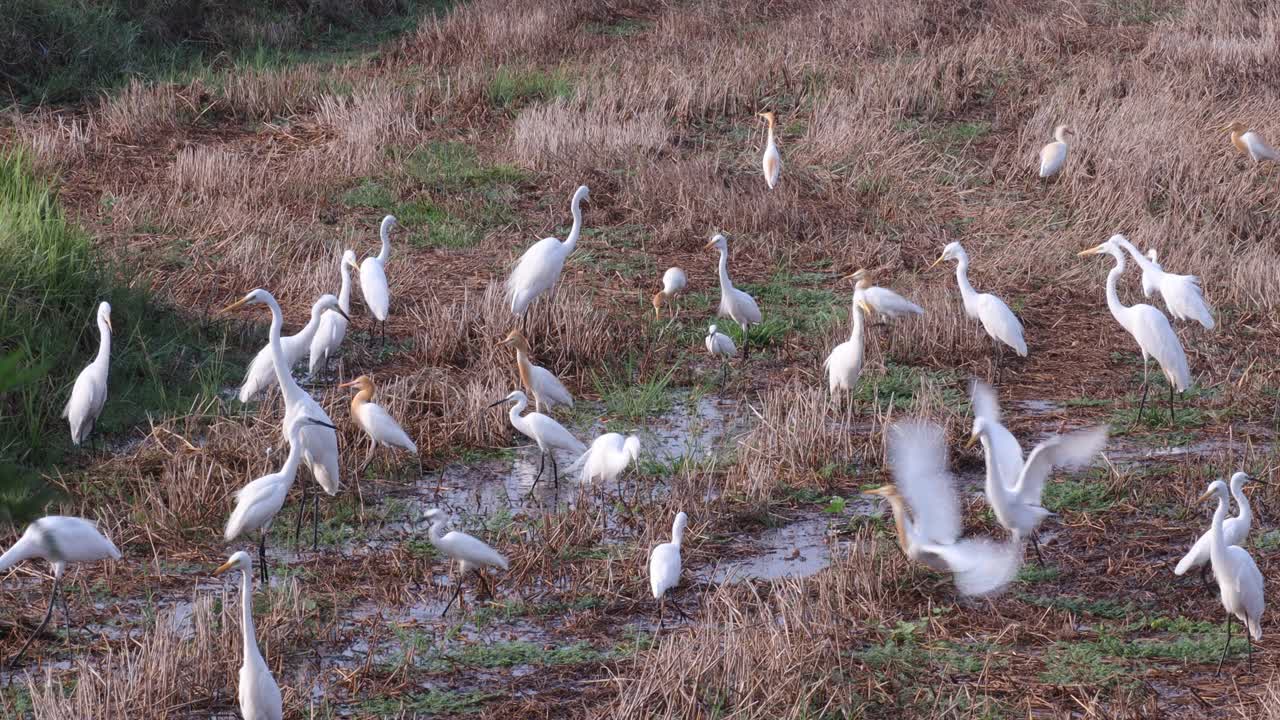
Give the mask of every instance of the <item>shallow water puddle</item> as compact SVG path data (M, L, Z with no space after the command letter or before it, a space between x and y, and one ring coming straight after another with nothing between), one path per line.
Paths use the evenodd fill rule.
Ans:
M770 580L786 577L807 577L830 565L831 550L828 530L830 523L826 517L796 522L771 529L749 541L751 545L747 555L715 564L704 577L712 583L739 582L746 580Z

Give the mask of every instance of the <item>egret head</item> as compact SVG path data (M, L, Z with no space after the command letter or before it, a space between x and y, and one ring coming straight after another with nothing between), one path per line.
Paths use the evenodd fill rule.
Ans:
M527 396L523 391L517 390L512 392L503 398L495 401L490 404L489 407L495 407L502 404L510 402L522 402L527 403Z
M1229 495L1228 485L1221 480L1216 480L1211 482L1205 492L1198 500L1203 501L1216 498L1223 502L1227 502Z
M222 309L220 312L225 313L250 305L257 304L266 304L274 300L273 296L266 290L259 288L250 292L241 299Z
M771 111L757 113L757 116L763 118L768 124L771 128L774 124L776 119L775 113Z
M641 447L640 439L637 435L633 434L628 436L624 442L624 451L629 457L631 462L637 462Z
M855 280L855 288L862 289L868 287L872 280L872 276L870 272L864 268L859 268L853 273L845 278Z
M945 246L940 256L930 267L933 267L944 261L958 261L967 260L967 254L959 242L954 241Z
M498 345L508 345L515 349L523 352L526 354L531 354L531 349L526 339L519 329L513 329L503 340L499 341Z
M380 232L383 234L387 234L393 229L398 226L398 220L392 215L386 215L381 222Z
M424 519L433 524L440 523L448 523L450 518L447 512L438 508L430 508L423 515Z
M1230 479L1230 488L1233 493L1239 493L1245 483L1251 480L1250 476L1243 472L1235 472Z
M348 249L343 252L340 264L345 267L357 268L357 256L353 249Z
M710 324L708 331L708 337L711 337L717 334L718 330L718 326L715 324Z
M98 322L106 324L108 330L113 331L113 327L111 321L111 306L108 302L104 301L98 305L97 314Z
M252 570L252 560L250 555L242 551L238 551L229 557L226 562L213 571L213 575L218 576L231 570L239 570L249 574Z
M360 391L368 391L371 395L374 389L374 384L371 377L367 375L362 375L353 380L339 385L340 388L355 388Z
M677 543L682 542L684 533L686 529L688 521L686 513L682 511L676 515L673 524L672 531L673 541Z
M704 249L715 249L721 252L727 252L727 238L722 234L717 234L705 244Z
M1065 124L1063 125L1059 125L1055 128L1054 133L1055 140L1059 142L1065 142L1065 136L1068 134L1076 134Z
M975 417L971 432L970 437L965 446L967 450L975 444L989 432L990 428L989 420L984 417Z
M1158 263L1158 254L1157 249L1153 248L1149 248L1146 254L1149 260L1154 263Z
M1107 253L1123 261L1123 254L1120 243L1117 239L1124 240L1124 237L1120 235L1114 235L1106 241L1092 248L1087 249L1078 253L1078 256L1083 256Z
M580 202L585 200L589 200L589 188L585 185L581 185L576 190L573 197L573 202Z
M314 310L321 314L326 311L332 311L337 313L349 321L350 319L346 312L342 310L338 298L331 294L323 294L317 301L314 306Z
M1225 126L1221 129L1234 133L1242 133L1247 132L1248 126L1242 122L1238 121L1233 121Z

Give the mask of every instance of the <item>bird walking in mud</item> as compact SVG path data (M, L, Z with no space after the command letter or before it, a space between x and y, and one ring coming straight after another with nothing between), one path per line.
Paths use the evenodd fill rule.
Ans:
M429 538L433 546L448 558L459 563L459 575L456 591L440 614L443 618L455 601L459 600L462 592L464 577L470 572L474 572L486 594L492 597L492 591L484 571L484 567L496 567L505 570L509 569L509 562L503 555L482 541L468 534L455 530L445 533L444 528L449 524L449 516L445 511L433 508L426 512L425 517L430 523Z
M385 343L385 324L389 316L390 302L390 294L386 271L386 265L390 257L390 234L392 229L399 225L394 215L386 215L381 223L379 232L380 240L380 252L375 256L366 257L358 267L362 295L367 309L376 321L381 340Z
M659 603L659 613L658 630L662 628L665 612L666 595L679 584L682 566L681 549L688 520L686 513L682 511L675 517L672 528L672 538L670 542L657 545L651 551L649 561L649 575L650 585L653 596ZM681 616L687 618L680 606L673 601L673 605Z
M372 378L366 375L362 375L354 380L338 385L342 388L353 388L357 391L351 402L351 418L369 439L369 448L361 467L362 471L371 462L377 446L402 449L413 455L418 455L417 445L408 435L386 409L372 401L375 387Z
M553 470L553 479L557 489L559 484L558 466L554 453L557 449L579 456L588 448L559 423L548 416L535 411L525 415L521 415L528 406L528 399L524 392L516 390L505 397L491 403L488 407L494 407L509 402L513 404L508 413L512 427L536 443L541 454L541 462L530 493L540 480L545 469L546 459L550 457Z
M737 355L737 349L730 337L718 331L718 326L713 324L708 327L708 333L705 338L704 343L707 350L712 356L718 358L721 363L721 387L725 385L727 378L728 361Z

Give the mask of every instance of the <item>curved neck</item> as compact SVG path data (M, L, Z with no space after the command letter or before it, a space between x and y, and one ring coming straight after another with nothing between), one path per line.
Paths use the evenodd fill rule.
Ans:
M1005 480L999 476L999 468L993 455L991 443L984 433L980 439L983 447L986 472L985 488L989 501L992 505L994 510L1004 511L1009 492L1005 484ZM1009 483L1018 479L1012 478Z
M852 328L850 340L859 340L863 332L865 319L862 311L858 305L856 292L852 307Z
M1235 516L1238 520L1251 521L1252 515L1250 502L1247 496L1243 493L1242 488L1237 488L1233 487L1231 490L1232 494L1236 501L1239 508L1239 513Z
M1065 133L1065 129L1060 127L1055 130L1054 138L1058 142L1066 145Z
M433 543L437 544L442 540L443 534L443 528L445 524L444 520L437 519L430 524L429 531L429 538Z
M567 239L562 243L566 253L571 252L576 246L581 230L582 218L580 206L581 196L575 193L571 205L571 211L573 218L572 226Z
M517 366L521 381L528 390L532 391L531 378L532 380L532 364L528 356L523 349L517 347L516 352Z
M389 260L390 250L389 226L385 224L380 228L381 249L377 256L378 262L384 265Z
M320 321L326 310L318 305L313 305L310 317L306 325L295 336L306 340L308 345L318 330Z
M291 371L284 358L284 353L281 341L281 334L283 323L283 314L278 302L272 297L268 298L267 303L272 313L272 320L269 332L269 344L272 363L283 394L287 399L292 401L298 399L303 392L293 379Z
M1213 517L1210 533L1210 552L1212 564L1217 567L1225 566L1226 556L1226 543L1223 526L1228 509L1227 495L1223 494L1218 497L1218 504Z
M719 263L718 270L720 283L723 289L728 289L733 287L732 283L729 277L728 270L728 252L727 248L720 251Z
M957 282L964 301L967 305L976 294L969 281L967 274L969 263L967 256L962 255L957 259L956 274Z
M515 402L515 404L509 409L509 416L513 426L519 427L521 419L521 413L527 408L528 402L527 398L521 398Z
M93 362L95 365L106 366L109 362L111 343L111 331L105 319L100 317L97 322L100 333L100 342L98 352Z
M909 520L905 504L902 498L896 495L889 495L885 498L890 504L895 526L898 542L903 552L908 554L910 545L908 528Z
M258 664L265 664L257 644L256 635L252 612L252 571L246 568L242 570L241 594L242 598L242 625L243 651L246 664L252 659Z
M352 282L350 268L345 261L340 265L341 278L342 276L339 297L339 305L341 309L349 315L351 311L350 303Z
M1116 264L1108 274L1106 285L1106 297L1108 308L1118 322L1124 325L1122 317L1124 312L1127 308L1119 300L1116 286L1118 279L1125 271L1125 262L1123 254L1115 253Z
M371 387L362 387L353 398L351 402L351 407L353 415L357 413L361 407L372 400L373 390Z
M1117 244L1124 248L1144 272L1152 271L1157 269L1150 259L1140 253L1134 245L1127 240L1118 240Z

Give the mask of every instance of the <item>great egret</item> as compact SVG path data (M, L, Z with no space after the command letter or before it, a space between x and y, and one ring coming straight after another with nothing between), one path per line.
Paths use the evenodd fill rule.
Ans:
M571 210L573 222L569 235L563 242L554 237L544 238L528 248L520 258L507 281L506 289L512 313L517 316L525 317L529 306L539 296L552 288L560 276L565 260L575 249L582 227L581 201L589 199L589 189L585 184L577 188L571 200Z
M372 459L373 453L378 445L401 448L417 456L417 446L396 421L384 408L372 401L375 386L371 378L365 374L353 380L338 386L344 388L353 387L358 390L351 402L351 417L370 439L369 449L363 465L367 465Z
M1021 564L1020 537L1003 544L986 537L960 540L961 526L960 506L953 479L948 470L943 430L935 424L908 420L892 426L889 437L889 457L895 483L866 492L884 498L889 502L894 518L899 546L908 557L935 570L952 574L958 591L964 595L985 595L998 591L1013 580Z
M764 176L769 189L773 189L778 182L782 166L782 162L778 148L775 141L775 114L771 111L757 114L767 122L767 143L762 159L762 167Z
M1256 162L1260 162L1264 160L1280 161L1280 153L1266 143L1262 137L1242 122L1235 121L1221 128L1225 131L1229 131L1232 144L1242 153L1248 154L1250 158Z
M727 378L727 369L729 359L736 356L737 350L733 340L728 336L718 331L717 325L710 324L704 343L709 353L714 356L720 358L722 366L722 387L725 383Z
M399 224L394 216L388 215L382 220L379 233L381 245L379 255L366 257L359 266L359 272L361 291L366 306L377 322L383 339L385 340L385 323L389 315L390 293L385 268L390 255L390 231ZM354 268L354 257L350 264Z
M957 261L956 276L966 314L971 318L979 321L988 335L996 342L998 351L1001 343L1014 349L1019 356L1026 357L1027 351L1022 324L1003 301L994 295L985 293L977 293L970 284L967 275L969 260L967 253L959 242L950 242L944 249L941 255L931 266L935 266L945 260Z
M540 468L533 484L535 486L540 479L545 468L546 458L550 456L553 468L553 479L558 488L558 467L553 451L559 449L579 456L586 451L587 447L555 420L536 411L522 417L521 413L528 407L528 399L524 392L518 390L512 392L506 397L493 402L489 407L494 407L509 402L515 403L509 410L509 419L514 428L537 444L541 454Z
M557 405L563 405L572 408L574 404L573 397L561 382L549 370L531 363L531 349L524 335L517 329L511 331L504 340L500 341L498 345L508 345L516 351L517 370L522 384L529 393L533 395L537 412L550 411Z
M1040 152L1040 161L1039 178L1047 178L1059 172L1065 163L1069 148L1066 139L1066 134L1070 131L1067 125L1060 125L1055 128L1054 137L1055 141L1045 145Z
M1243 485L1251 478L1243 472L1235 472L1230 480L1230 490L1239 508L1237 515L1226 519L1223 524L1224 539L1227 545L1242 545L1248 536L1251 526L1252 514L1250 501L1243 491ZM1209 547L1213 528L1205 531L1175 567L1174 574L1180 576L1193 569L1200 568L1202 582L1207 583L1206 575L1211 568Z
M1144 296L1150 298L1154 292L1159 293L1170 313L1175 319L1198 322L1207 329L1213 329L1215 325L1211 309L1204 300L1198 278L1193 275L1179 275L1163 271L1162 266L1155 261L1154 256L1143 255L1124 235L1116 234L1110 238L1130 253L1142 272L1142 284Z
M283 713L281 692L262 656L258 645L253 617L252 560L249 554L241 551L231 555L227 562L217 568L213 573L216 577L230 570L241 570L242 636L243 660L239 673L238 697L241 714L245 720L281 720Z
M679 583L682 565L681 548L688 520L685 512L681 511L676 516L673 523L671 542L659 544L652 548L649 560L649 573L650 585L654 598L659 601L659 619L658 628L662 627L665 610L665 595ZM676 608L683 615L677 603Z
M319 326L310 344L309 353L309 376L314 378L321 367L327 367L329 361L336 353L345 337L351 308L351 268L356 266L356 256L353 250L348 249L344 252L340 264L341 284L338 299L339 307L345 315L334 312L325 312L321 317Z
M744 358L749 357L749 347L748 326L762 321L762 315L754 299L749 294L734 287L728 273L728 247L727 238L721 234L717 234L706 244L705 249L715 248L719 253L719 278L721 293L718 316L731 319L740 326L742 333Z
M987 497L998 522L1017 538L1031 538L1039 562L1043 565L1035 530L1044 519L1052 513L1041 505L1045 483L1055 467L1071 468L1086 464L1105 446L1107 435L1106 425L1061 435L1054 435L1039 444L1031 451L1016 478L1001 478L1000 464L994 456L992 438L993 428L984 416L975 417L968 448L981 439L987 466L985 489Z
M60 516L47 516L31 523L17 542L0 557L0 572L4 572L23 560L41 558L51 563L55 572L47 613L36 630L10 662L9 667L15 667L36 637L42 633L51 618L60 589L60 582L67 563L93 562L106 559L119 559L121 554L111 541L101 534L94 523L78 517ZM63 596L63 608L66 615L66 600Z
M833 394L841 390L850 391L855 388L860 375L864 359L864 312L870 315L871 311L866 302L861 290L855 290L851 311L852 327L850 339L837 345L825 360L824 365L829 377L829 391Z
M1178 338L1164 314L1155 307L1145 304L1126 306L1120 302L1116 289L1117 281L1125 269L1125 254L1113 236L1102 244L1080 252L1080 256L1103 253L1110 253L1117 263L1109 272L1106 283L1106 299L1109 310L1118 323L1131 334L1139 346L1143 356L1144 367L1143 394L1135 424L1140 420L1149 388L1148 381L1148 359L1154 356L1170 386L1169 404L1170 424L1174 424L1173 391L1184 391L1191 383L1190 371L1185 353Z
M990 457L994 462L989 462L989 467L994 467L998 473L999 482L1010 490L1016 486L1024 464L1023 452L1019 443L1009 430L1001 424L1001 412L996 392L992 386L975 379L971 385L971 403L975 422L981 418L987 431L983 437L984 447L990 451Z
M336 308L341 309L339 299L330 294L323 294L313 305L308 323L296 334L281 338L281 350L285 366L290 373L308 352L318 332L322 318L330 310ZM247 371L238 396L241 403L248 403L258 394L271 386L276 379L271 346L269 341L255 356Z
M270 309L272 320L269 331L269 345L278 382L281 387L285 408L283 428L287 437L289 428L301 417L316 419L329 426L305 426L300 432L304 461L318 484L332 497L340 490L339 458L336 432L332 428L333 422L320 405L297 384L284 360L280 335L283 322L283 315L279 304L269 292L263 289L255 289L240 300L224 308L221 312L226 313L247 305L264 304ZM313 546L318 540L318 507L319 499L317 494L313 516ZM304 498L299 509L297 535L299 530L308 488L304 484ZM336 313L342 311L335 306Z
M68 419L72 443L78 446L89 437L103 408L107 395L112 329L110 315L111 305L104 301L97 306L96 316L100 337L99 349L95 359L83 369L77 377L70 396L62 412L62 417Z
M459 562L460 568L457 589L441 614L442 618L461 594L463 579L468 572L475 572L481 583L491 596L492 590L482 569L489 565L506 570L510 567L508 561L504 556L482 541L468 534L455 530L443 534L443 530L450 520L446 511L432 508L425 513L425 518L430 521L429 538L433 546L450 559Z
M881 318L896 319L912 315L924 315L924 309L889 289L871 285L872 276L866 269L858 269L849 277L856 280L855 290L861 291L861 296L870 311L874 311L874 316Z
M668 300L683 292L687 285L687 278L685 273L680 267L671 267L666 270L662 278L663 288L652 297L651 303L655 311L655 318L661 318L660 307L664 300Z
M1222 655L1218 664L1218 673L1229 649L1232 617L1239 619L1246 627L1253 640L1261 640L1262 632L1260 623L1265 607L1263 578L1255 562L1248 552L1238 546L1228 545L1225 537L1224 524L1228 509L1228 487L1220 480L1214 480L1201 497L1201 501L1216 497L1218 503L1214 514L1210 531L1209 552L1213 572L1218 583L1222 604L1227 613L1227 633ZM1253 645L1250 641L1249 650L1251 655Z

